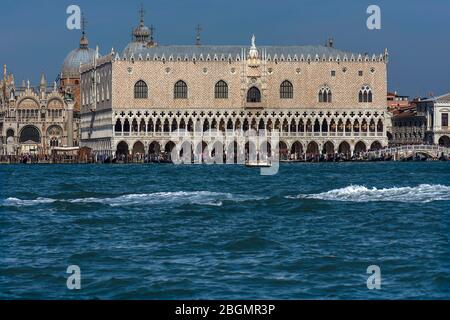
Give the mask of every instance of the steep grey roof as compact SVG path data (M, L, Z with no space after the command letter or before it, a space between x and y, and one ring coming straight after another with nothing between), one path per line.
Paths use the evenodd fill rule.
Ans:
M122 55L129 57L133 55L136 56L140 55L145 56L148 54L152 57L155 55L160 56L164 55L167 59L170 55L182 57L195 55L197 56L204 55L217 56L226 55L224 56L232 55L234 57L241 54L242 49L248 50L248 47L244 46L235 46L231 45L223 46L208 45L204 46L186 45L157 46L153 47L148 47L144 44L146 43L130 42L124 50ZM286 59L289 54L293 58L296 54L299 58L302 54L305 58L309 55L314 58L317 54L320 58L325 55L327 58L331 56L333 57L346 55L350 56L352 53L339 50L331 47L323 46L316 46L309 45L305 46L261 46L257 48L261 51L264 48L269 56L279 55L278 56L284 55Z

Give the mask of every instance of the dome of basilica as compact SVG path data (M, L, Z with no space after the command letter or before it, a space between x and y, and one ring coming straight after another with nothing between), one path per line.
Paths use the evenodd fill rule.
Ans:
M132 35L133 39L126 47L123 52L124 55L130 56L134 54L139 52L144 49L154 47L158 44L154 41L153 34L153 25L149 28L145 25L144 18L144 11L141 7L140 16L140 22L138 26L132 31Z
M83 31L83 35L80 41L80 47L70 52L65 59L62 66L61 73L61 78L76 78L80 77L80 64L84 64L89 63L93 61L96 53L95 50L89 48L88 46L89 42Z

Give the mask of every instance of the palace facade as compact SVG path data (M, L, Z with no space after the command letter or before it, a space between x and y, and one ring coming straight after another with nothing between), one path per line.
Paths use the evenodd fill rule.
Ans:
M174 134L183 130L189 136L199 124L202 131L227 135L232 131L264 129L269 137L274 130L280 133L279 146L268 146L269 150L278 148L281 152L300 156L305 153L316 154L352 153L381 148L388 145L386 126L390 116L386 111L388 50L379 55L357 54L336 49L331 41L326 46L257 46L254 36L249 46L215 46L211 45L161 46L154 42L151 28L147 28L142 17L139 26L133 31L133 41L120 53L113 52L81 66L81 145L91 148L94 153L107 156L139 154L156 154L162 151L171 152L174 147L179 147L179 141L174 141ZM202 138L202 148L209 146L217 139L217 135L207 133ZM243 153L245 140L237 139L232 144ZM191 146L195 151L198 146Z

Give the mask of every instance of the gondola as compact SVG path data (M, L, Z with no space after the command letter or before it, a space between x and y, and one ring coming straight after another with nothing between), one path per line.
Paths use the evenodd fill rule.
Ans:
M256 168L265 168L273 166L271 165L273 164L269 161L266 161L261 160L257 161L246 161L245 165L247 166L245 167Z

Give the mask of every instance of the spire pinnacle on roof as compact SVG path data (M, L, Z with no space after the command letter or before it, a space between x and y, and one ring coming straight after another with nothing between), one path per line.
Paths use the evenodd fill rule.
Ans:
M41 75L40 82L40 86L42 87L46 87L47 83L46 80L45 75L43 72Z
M201 45L201 34L202 28L200 24L198 24L196 28L196 45L199 46Z
M138 42L147 43L150 36L150 32L149 28L145 26L144 20L145 12L143 4L141 4L141 7L139 11L140 21L138 27L135 28L132 32L133 37L133 41Z
M388 63L389 59L389 52L387 48L385 48L384 54L383 56L386 63Z
M81 24L82 30L82 34L85 35L86 21L86 19L83 13L82 12Z
M45 80L45 75L42 73L41 77L40 82L39 88L41 93L45 93L47 85L46 78Z
M155 32L155 28L152 24L150 27L150 42L152 45L155 41L153 34Z
M151 25L150 28L150 39L148 45L149 46L155 46L156 44L156 42L154 40L154 33L155 29L153 25Z
M80 49L87 49L89 44L88 37L87 39L86 32L86 28L87 22L85 17L83 13L82 16L81 22L82 26L82 36L80 40Z
M139 11L140 17L140 21L142 27L144 24L145 11L143 3L141 3L141 7Z
M327 42L326 46L330 48L333 48L334 44L334 38L332 37L330 37Z

